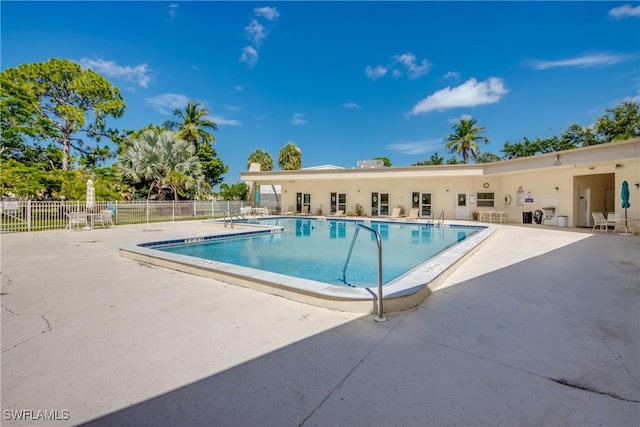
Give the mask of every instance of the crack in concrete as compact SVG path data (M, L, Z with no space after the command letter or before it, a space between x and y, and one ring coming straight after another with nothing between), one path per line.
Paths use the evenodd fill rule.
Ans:
M31 340L39 336L52 331L52 327L50 321L47 319L45 314L35 313L27 313L23 314L15 312L8 308L2 303L2 308L9 313L16 316L37 316L46 323L46 327L38 334L30 337L22 341L17 343L11 347L3 350L0 353L3 353L10 350L14 349L19 346L26 343Z
M619 363L629 376L633 378L640 383L640 379L634 375L634 374L618 356L617 358L613 351L610 347L607 341L604 337L600 335L596 329L592 327L589 327L592 331L601 341L604 345L607 350L611 355L617 363Z
M390 328L385 335L380 338L359 361L355 365L343 378L334 388L330 390L324 398L298 425L298 427L302 427L314 414L318 410L322 407L327 400L339 389L341 388L346 381L355 371L369 356L373 350L377 348L378 344L384 340L392 331Z
M572 382L568 380L555 378L542 375L538 373L515 366L463 349L458 348L445 344L418 336L413 335L409 335L419 340L468 355L486 361L531 375L543 379L552 381L556 383L585 391L591 392L602 395L625 402L636 403L640 403L640 400L637 400L623 397L614 393L602 391L596 389L588 386Z
M572 382L569 380L561 378L546 377L550 380L559 384L573 388L598 394L610 397L614 399L626 402L635 403L640 403L639 400L628 399L618 395L614 393L606 392L596 389L587 385Z
M13 282L11 278L10 278L5 275L2 276L5 277L6 277L6 284L3 284L1 287L0 291L0 295L6 295L6 289L13 285ZM1 276L1 271L0 274Z

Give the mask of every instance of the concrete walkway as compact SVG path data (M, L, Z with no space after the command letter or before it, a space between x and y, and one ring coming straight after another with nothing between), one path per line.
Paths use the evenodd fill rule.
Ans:
M373 317L327 310L204 278L144 265L118 256L118 247L123 243L207 234L218 230L198 222L125 226L104 230L2 234L1 397L2 426L44 425L185 426L335 426L346 425L389 426L458 425L471 426L640 426L640 237L596 234L581 230L505 225L415 310L388 314L389 322L376 324Z

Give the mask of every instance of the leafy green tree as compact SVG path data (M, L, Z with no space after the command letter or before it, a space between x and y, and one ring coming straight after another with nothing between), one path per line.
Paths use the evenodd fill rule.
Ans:
M587 146L593 145L598 143L598 141L595 134L591 128L583 128L579 125L573 122L562 134L560 137L566 147L571 148Z
M613 108L605 110L606 114L598 118L595 124L595 130L601 142L609 142L619 140L623 140L635 137L640 137L640 121L639 104L635 102L627 101Z
M0 183L1 195L4 197L13 196L25 199L32 199L39 200L56 198L60 191L66 178L65 172L59 171L48 171L44 170L37 164L28 164L22 163L14 159L7 159L0 162Z
M52 140L61 145L63 154L61 167L63 171L69 170L71 150L76 150L82 155L92 155L91 164L104 159L109 151L99 147L90 147L81 136L84 136L99 142L101 138L111 134L106 122L109 116L120 117L125 109L125 105L119 89L93 70L83 70L79 64L68 60L54 58L46 62L20 65L16 68L3 71L0 77L0 83L3 88L0 99L2 114L9 110L17 114L11 118L3 119L3 136L8 135L14 145L27 135L38 140Z
M211 145L216 141L211 131L217 131L218 128L216 123L206 118L209 114L208 110L195 101L189 101L184 110L178 109L174 109L173 114L178 120L168 120L163 123L164 127L177 132L177 137L193 144L196 149L196 154L200 162L205 180L211 188L223 181L223 175L228 171L228 167L223 163L221 159L217 158L217 154Z
M250 190L246 183L241 182L234 184L220 184L220 196L225 200L246 200L248 194Z
M128 177L135 182L147 181L151 183L147 197L151 196L152 189L157 188L159 197L163 188L168 188L173 192L174 200L178 200L178 194L186 194L187 188L198 184L202 179L202 172L200 162L195 155L195 147L190 143L178 138L174 132L166 130L160 133L151 130L143 133L140 137L129 142L130 148L117 160L117 166L121 176Z
M504 153L504 159L510 159L531 156L535 155L538 151L538 146L535 141L531 141L526 136L522 142L510 143L509 141L505 142L503 147L501 151Z
M452 125L453 132L446 137L447 142L446 147L452 154L461 155L463 159L463 163L468 163L470 157L475 160L476 156L480 151L477 143L483 141L488 144L489 138L479 135L487 130L484 127L476 126L476 119L461 119L458 123Z
M222 159L219 158L215 149L210 144L201 144L196 151L196 156L198 157L201 167L203 175L203 184L207 184L210 189L223 182L224 176L228 171L228 166L223 163Z
M413 166L438 165L443 165L444 163L444 158L441 156L436 152L430 156L429 160L416 162Z
M482 153L476 156L476 162L479 163L488 163L497 162L502 160L501 157L495 154L490 152L485 152L487 153Z
M248 169L252 163L259 163L261 171L272 171L274 166L272 156L267 152L261 149L257 149L252 153L248 156L247 165ZM278 195L275 188L275 185L271 185L276 199L276 203L279 204Z
M446 160L448 161L445 163L449 165L464 164L464 161L460 161L457 157L452 157Z
M376 157L372 160L382 160L385 167L391 167L392 165L391 160L386 157Z
M279 165L282 170L300 170L302 167L302 153L299 147L294 144L289 142L280 150L278 158Z

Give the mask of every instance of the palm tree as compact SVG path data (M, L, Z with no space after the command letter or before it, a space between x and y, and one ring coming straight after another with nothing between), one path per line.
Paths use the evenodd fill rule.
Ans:
M488 137L477 135L486 131L485 127L475 127L477 121L474 119L461 119L458 123L452 125L453 133L447 136L447 142L446 147L450 152L452 154L462 155L464 163L468 163L470 155L475 160L480 150L477 144L480 141L489 142Z
M302 165L302 153L300 149L293 143L290 142L282 148L279 153L278 159L279 161L279 165L282 170L297 170L301 169Z
M177 132L177 137L194 144L196 150L201 143L211 144L215 142L215 138L208 130L217 131L217 124L210 120L205 118L210 113L205 108L201 107L199 103L194 101L189 101L183 112L181 109L174 109L173 115L179 119L178 121L172 120L168 120L163 123L164 127Z
M247 161L247 168L253 163L260 163L260 171L269 171L273 170L273 161L272 157L268 153L261 149L257 149L257 150L250 154Z
M270 171L274 169L273 160L269 153L261 149L257 149L257 150L250 154L247 161L247 166L250 167L251 163L260 163L260 171ZM272 183L272 188L276 199L276 203L279 204L278 196L274 185Z
M122 176L131 178L135 182L147 181L151 183L147 198L151 195L152 189L157 188L158 192L163 188L170 188L174 194L174 198L177 202L179 191L189 188L202 180L201 166L198 158L194 155L195 149L191 143L177 137L175 133L171 131L158 132L153 130L143 132L140 136L129 141L130 146L117 161L117 168Z

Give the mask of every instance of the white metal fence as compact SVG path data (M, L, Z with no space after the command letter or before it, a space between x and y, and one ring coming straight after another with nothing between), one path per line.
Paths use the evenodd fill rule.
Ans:
M86 201L1 201L0 206L0 232L25 232L67 228L69 223L68 213L73 212L98 213L104 210L110 210L114 213L112 217L115 225L157 222L215 218L222 218L228 214L239 214L242 208L251 204L240 201L139 201L99 201L91 208L87 210ZM279 206L271 203L261 203L260 207L267 208L270 214L275 214L281 212Z

